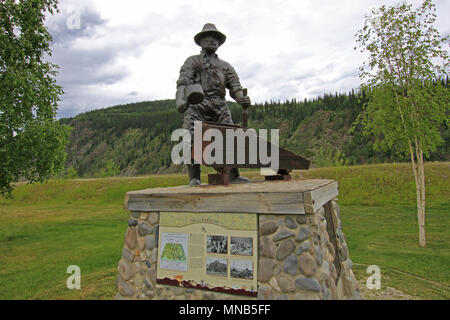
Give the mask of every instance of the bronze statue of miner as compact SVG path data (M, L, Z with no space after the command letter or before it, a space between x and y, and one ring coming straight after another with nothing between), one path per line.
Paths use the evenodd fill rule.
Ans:
M194 125L194 121L201 121L214 122L220 124L233 124L231 113L228 107L225 98L227 88L231 97L237 102L243 106L248 107L251 103L250 98L244 95L237 73L229 63L218 58L216 51L226 41L226 36L215 28L217 27L213 24L208 23L204 25L203 30L194 37L195 43L201 47L202 49L200 54L189 57L181 68L179 78L177 82L176 102L179 112L184 113L183 128L189 130L193 142ZM200 164L187 165L189 174L190 186L200 185ZM240 176L238 168L233 168L230 173L230 183L241 183L250 182L249 179Z

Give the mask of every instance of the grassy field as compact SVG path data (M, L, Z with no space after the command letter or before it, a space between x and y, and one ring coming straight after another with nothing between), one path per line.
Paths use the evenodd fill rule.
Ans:
M86 179L72 180L53 180L43 184L18 186L14 193L14 199L0 199L0 299L112 299L115 294L115 277L127 226L128 214L122 208L124 195L127 191L162 186L173 186L187 183L186 175L158 175L131 178ZM427 185L427 248L418 247L418 232L414 181L409 164L396 164L327 168L295 172L294 178L323 178L336 179L339 183L341 214L356 277L360 280L363 297L371 299L387 298L398 299L450 299L450 234L448 230L450 219L450 163L430 163L426 165ZM380 266L382 275L380 292L365 290L366 267L373 264ZM70 290L66 289L67 269L71 265L78 265L81 269L81 290ZM254 179L261 179L255 171L244 174Z

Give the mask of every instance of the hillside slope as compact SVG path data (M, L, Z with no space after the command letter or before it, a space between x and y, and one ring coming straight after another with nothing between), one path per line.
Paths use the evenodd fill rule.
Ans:
M120 175L131 176L154 173L170 173L183 171L184 167L173 165L170 158L171 150L175 143L170 141L171 132L181 127L183 115L176 110L174 99L116 106L84 113L73 118L61 119L62 123L73 126L65 169L74 168L79 176L90 177L98 175L101 169L105 167L106 161L111 160L118 166ZM365 98L352 92L348 94L326 95L315 99L298 102L294 100L282 102L272 102L251 106L249 113L249 127L257 129L280 129L280 146L311 160L313 167L403 161L407 159L392 153L375 152L373 142L362 135L360 127L353 134L349 134L349 129L362 108ZM443 125L442 130L444 144L431 156L431 160L446 161L450 160L450 134L448 128ZM240 125L242 118L242 108L234 103L229 103L234 122Z

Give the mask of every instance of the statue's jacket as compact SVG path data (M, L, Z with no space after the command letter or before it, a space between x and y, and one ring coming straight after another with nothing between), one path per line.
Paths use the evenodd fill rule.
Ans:
M192 56L187 59L180 70L180 75L177 84L177 104L180 111L180 101L185 101L183 94L183 88L191 84L201 84L205 97L203 101L198 104L181 106L182 109L186 110L183 123L183 128L188 129L193 134L194 121L207 121L226 124L233 124L230 111L225 100L226 89L229 89L231 98L234 98L236 92L242 89L238 75L232 66L227 62L218 58L217 54L210 56L203 52L201 54Z

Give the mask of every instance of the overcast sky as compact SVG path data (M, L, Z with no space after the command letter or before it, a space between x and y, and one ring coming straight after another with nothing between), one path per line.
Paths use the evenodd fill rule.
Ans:
M174 98L179 69L187 57L199 53L200 49L194 42L193 38L207 22L215 23L217 28L227 36L227 40L217 51L219 57L233 65L253 102L295 98L299 99L310 98L330 92L344 92L360 86L357 71L364 58L360 52L354 50L354 34L363 26L364 16L374 7L384 4L393 4L399 1L353 0L241 0L190 0L151 1L139 0L60 0L60 13L48 18L47 25L54 38L52 61L60 66L57 81L65 90L57 117L70 117L89 110L140 101ZM450 0L435 0L438 16L437 26L442 36L450 33ZM420 0L410 0L409 3L420 4ZM79 11L79 29L77 23Z

